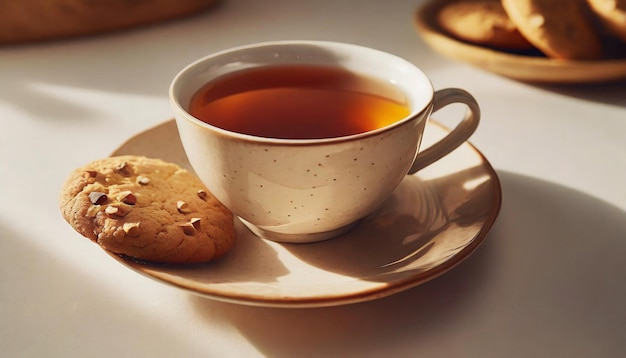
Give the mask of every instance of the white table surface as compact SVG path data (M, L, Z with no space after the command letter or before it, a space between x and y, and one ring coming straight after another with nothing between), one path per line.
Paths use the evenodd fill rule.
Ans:
M245 357L344 356L367 357L626 357L626 82L584 86L533 85L510 80L440 56L427 47L413 29L412 14L421 1L275 1L227 0L218 9L184 20L105 36L0 49L0 357ZM503 204L500 216L484 244L467 261L441 277L408 291L375 301L328 308L294 309L251 307L207 300L149 279L120 265L64 222L56 205L60 186L72 169L107 155L129 137L172 117L166 90L176 72L191 61L220 49L256 42L282 39L318 39L351 42L391 52L417 64L430 76L435 88L460 87L471 91L482 105L483 121L471 141L486 156L498 172L503 185Z

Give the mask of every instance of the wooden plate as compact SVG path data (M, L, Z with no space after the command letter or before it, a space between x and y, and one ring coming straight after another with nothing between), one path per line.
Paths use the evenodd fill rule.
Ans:
M219 0L153 0L149 1L121 0L93 1L85 0L30 0L26 1L5 1L0 6L0 45L15 44L37 41L54 40L80 36L100 34L160 22L194 14L214 6Z
M430 0L420 7L415 14L415 24L418 32L426 43L434 50L444 56L461 61L500 75L523 81L549 83L587 83L613 81L626 79L626 58L595 61L584 61L556 60L541 56L523 55L509 53L460 41L443 32L436 23L436 13L446 4L457 0Z

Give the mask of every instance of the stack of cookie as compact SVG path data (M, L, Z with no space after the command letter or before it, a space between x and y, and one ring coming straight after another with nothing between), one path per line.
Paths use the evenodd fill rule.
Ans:
M626 0L459 0L446 3L436 17L439 26L450 35L460 40L488 47L515 53L540 53L550 58L568 60L594 60L624 56L626 49Z

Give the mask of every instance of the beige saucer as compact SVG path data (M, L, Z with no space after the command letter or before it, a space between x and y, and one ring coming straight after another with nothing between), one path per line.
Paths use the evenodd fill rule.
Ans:
M240 222L236 220L237 243L228 255L212 263L189 266L161 265L147 265L128 260L111 253L119 262L149 277L203 296L218 300L258 306L304 307L339 305L381 298L413 287L439 276L454 267L470 255L483 241L499 213L501 202L501 187L495 171L481 153L469 143L465 143L443 159L412 176L408 176L379 211L359 222L353 230L336 239L310 244L282 244L257 238ZM160 158L190 169L177 133L176 123L172 120L137 135L115 150L113 155L134 154ZM431 121L426 127L424 145L429 145L447 133L446 129Z
M472 65L497 74L522 81L542 83L586 83L612 81L626 79L626 58L620 59L586 61L558 60L540 56L525 55L509 53L460 41L444 33L437 25L435 20L437 12L447 3L461 0L429 0L416 11L415 18L415 25L422 38L432 49L449 58L468 63Z

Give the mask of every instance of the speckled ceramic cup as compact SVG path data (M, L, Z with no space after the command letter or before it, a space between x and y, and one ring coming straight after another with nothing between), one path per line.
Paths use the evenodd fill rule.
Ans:
M421 70L405 60L381 51L349 44L318 41L282 41L256 44L227 50L202 58L183 69L173 80L169 94L183 146L193 168L215 196L259 236L281 242L312 242L332 238L347 231L360 219L374 211L394 190L405 176L438 160L468 139L478 125L480 114L478 105L471 95L461 89L446 89L435 92L429 80ZM204 85L225 74L253 67L286 64L339 66L354 72L392 83L405 94L410 106L410 114L405 118L385 127L365 133L325 139L278 139L252 136L224 130L205 123L189 114L189 104L192 96ZM452 103L461 103L467 106L466 114L448 136L426 149L418 152L425 126L431 112Z

